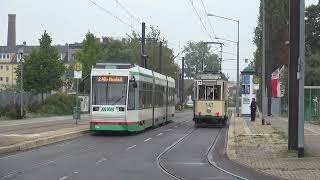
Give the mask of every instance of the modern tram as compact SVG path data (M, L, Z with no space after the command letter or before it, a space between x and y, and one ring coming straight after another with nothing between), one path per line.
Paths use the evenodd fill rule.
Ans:
M156 126L167 123L173 119L175 110L175 80L172 78L144 68L132 64L108 63L98 63L92 67L91 73L90 114L91 118L90 123L90 131L123 131L134 132L141 131L147 128Z
M194 80L194 115L193 119L196 127L202 126L206 126L211 125L217 127L222 127L226 126L228 118L227 114L228 104L228 79L224 74L220 72L205 71L197 74Z

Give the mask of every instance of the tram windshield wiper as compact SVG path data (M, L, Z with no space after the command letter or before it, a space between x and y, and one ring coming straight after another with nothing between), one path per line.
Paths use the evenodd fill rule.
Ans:
M118 102L123 98L126 96L122 96L116 100L112 105L114 105Z

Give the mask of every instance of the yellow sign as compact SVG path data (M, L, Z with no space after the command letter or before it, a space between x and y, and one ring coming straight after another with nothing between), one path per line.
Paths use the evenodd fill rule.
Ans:
M259 84L260 82L260 78L258 76L254 76L252 80L253 84Z
M74 66L74 70L77 71L82 71L82 64L80 63L76 63Z

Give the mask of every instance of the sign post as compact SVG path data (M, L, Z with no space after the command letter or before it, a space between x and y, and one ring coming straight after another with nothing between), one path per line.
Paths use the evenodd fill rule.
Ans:
M76 107L74 109L74 113L73 111L74 115L73 116L76 121L76 124L78 124L78 119L80 119L80 110L78 106L80 105L78 105L78 101L79 97L78 99L79 93L78 94L79 79L83 78L82 77L82 69L83 67L81 63L77 62L76 64L75 62L74 69L74 77L76 80Z

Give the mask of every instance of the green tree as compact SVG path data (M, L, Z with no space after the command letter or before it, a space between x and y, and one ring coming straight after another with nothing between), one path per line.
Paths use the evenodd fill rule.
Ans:
M172 49L168 48L167 41L163 38L161 38L161 34L159 30L155 27L151 25L149 32L146 36L147 42L146 40L145 52L148 56L147 61L147 68L157 72L159 72L159 61L160 51L159 49L160 43L158 42L163 41L162 56L162 74L167 75L171 77L177 77L178 70L178 66L174 61L174 55ZM141 44L139 35L135 32L131 32L133 33L127 37L129 38L123 38L119 40L109 37L104 40L103 47L106 55L102 62L127 62L135 64L140 64L141 60Z
M91 72L92 65L94 65L97 63L102 61L105 55L103 47L101 42L92 33L88 32L85 37L85 38L82 43L81 49L76 55L76 60L82 63L83 65L82 76L85 77L89 76ZM89 92L90 90L90 81L89 79L85 81L84 86L84 91Z
M189 42L187 46L185 46L183 51L185 54L185 72L187 77L194 77L196 73L202 71L202 62L204 62L204 70L218 71L219 69L219 60L218 55L215 54L210 52L210 48L207 43L201 42Z
M39 41L40 43L40 48L32 51L30 55L27 56L22 64L23 66L23 86L24 90L36 93L42 93L42 103L43 101L43 94L51 91L60 89L62 86L63 80L62 82L62 77L65 71L65 67L60 58L58 51L55 47L51 46L52 39L45 30L44 33ZM20 85L21 79L21 64L19 64L17 70L17 81Z
M306 12L305 15L306 19L305 23L306 29L306 46L309 54L320 50L320 5L319 3L315 5L312 5L306 8Z

